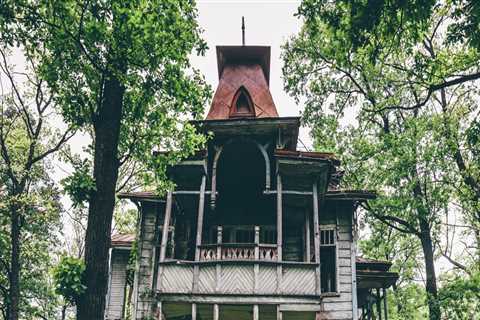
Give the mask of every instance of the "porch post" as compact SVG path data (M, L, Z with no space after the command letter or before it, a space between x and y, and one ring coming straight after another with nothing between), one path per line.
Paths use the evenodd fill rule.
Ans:
M259 308L258 304L254 304L253 307L253 320L259 320Z
M193 303L192 306L191 315L191 319L193 320L197 320L197 307L196 303Z
M213 320L219 320L219 306L218 304L214 304L213 309Z
M283 318L283 317L282 313L280 309L280 305L277 305L276 316L276 320L282 320Z
M282 234L283 230L283 212L282 207L283 203L282 198L282 181L280 173L277 173L277 261L280 262L282 261L282 252L283 238ZM277 268L277 293L281 294L282 288L282 265L278 263Z
M379 320L382 320L381 303L380 289L378 287L376 290L376 305L378 317Z
M203 174L202 178L199 197L198 213L197 218L197 229L196 238L195 257L195 261L200 261L200 248L202 241L203 222L204 214L205 193L206 181L206 176ZM193 291L194 292L198 291L199 269L198 263L194 267Z
M159 261L162 262L165 260L166 253L168 241L168 237L170 222L171 213L172 205L172 191L168 191L167 195L167 199L165 213L163 227L162 234L161 247Z
M258 261L260 258L260 250L259 246L260 240L260 227L255 225L254 230L255 235L254 237L255 247L254 256L255 260L254 269L254 294L258 293L259 272L259 266Z
M283 204L282 195L282 182L281 175L277 173L277 249L278 261L282 261L282 251L283 239L282 235L283 229L283 213L282 202Z
M384 312L384 319L387 320L388 320L388 316L387 303L387 289L385 288L381 289L383 290L383 296Z
M316 181L313 185L312 193L313 197L313 218L314 240L314 249L315 263L317 264L316 271L316 290L317 294L321 294L321 277L320 262L321 264L320 257L320 235L319 220L318 197L318 190Z
M305 228L304 232L305 238L305 256L304 258L305 262L309 262L311 261L311 257L310 238L310 217L308 213L308 211L306 211L305 214Z

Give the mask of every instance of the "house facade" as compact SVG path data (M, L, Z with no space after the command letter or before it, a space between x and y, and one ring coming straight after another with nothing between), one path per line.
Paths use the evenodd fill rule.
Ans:
M168 175L176 187L161 198L150 192L123 193L118 196L134 201L139 211L137 235L115 235L112 239L110 279L106 313L108 319L125 319L127 301L131 301L134 319L250 320L287 319L386 319L386 288L394 284L398 276L389 271L390 263L356 258L356 209L359 203L375 198L375 193L363 190L340 190L338 186L342 173L339 169L340 164L333 154L297 150L300 121L299 117L280 117L269 89L270 48L261 46L219 46L217 50L219 82L206 120L193 122L199 131L212 136L205 149L175 165L168 168ZM132 291L127 290L128 276L127 267L133 242L136 254Z

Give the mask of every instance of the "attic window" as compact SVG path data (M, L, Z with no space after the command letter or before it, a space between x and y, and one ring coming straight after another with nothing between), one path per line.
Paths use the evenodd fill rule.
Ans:
M249 94L247 90L242 86L238 90L234 97L231 110L230 117L253 117L255 116L253 104Z

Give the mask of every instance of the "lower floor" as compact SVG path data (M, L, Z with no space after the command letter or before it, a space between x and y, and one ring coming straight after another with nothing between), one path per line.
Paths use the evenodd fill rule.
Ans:
M318 306L310 305L306 305L302 307L297 306L293 308L289 305L265 305L257 304L253 305L239 304L207 304L193 303L159 302L157 309L157 319L166 320L281 320L317 320L322 319L321 312L314 310Z

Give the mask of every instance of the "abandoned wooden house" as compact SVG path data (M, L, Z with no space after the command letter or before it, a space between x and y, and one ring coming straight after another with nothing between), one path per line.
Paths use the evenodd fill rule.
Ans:
M374 193L362 190L340 190L338 186L341 178L340 164L333 154L297 150L300 121L299 117L279 117L269 89L270 46L219 46L217 50L219 82L206 120L193 122L201 132L213 134L204 150L168 169L168 176L177 185L163 198L151 192L138 192L118 195L134 202L140 210L137 235L116 235L112 238L111 267L107 307L107 319L124 319L127 312L125 301L131 301L134 319L251 320L288 319L387 319L386 288L395 283L398 275L389 271L390 263L356 258L356 209L359 203L374 198ZM133 242L137 256L132 291L126 290L127 267Z

